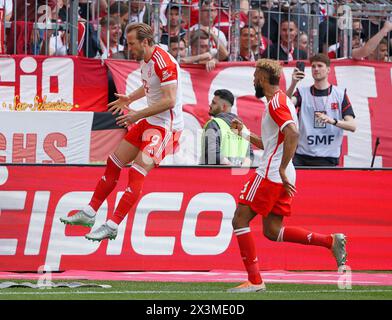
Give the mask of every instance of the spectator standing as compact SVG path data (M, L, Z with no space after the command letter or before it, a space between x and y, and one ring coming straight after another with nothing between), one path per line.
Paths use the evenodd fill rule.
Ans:
M11 19L16 22L11 24L11 28L7 29L7 52L10 54L39 54L43 40L45 39L45 29L34 29L34 22L41 23L41 26L52 20L57 20L57 0L36 0L30 5L25 6L24 1L15 1L15 5L13 8ZM16 40L14 38L16 32Z
M352 24L352 26L353 32L357 32L357 33L361 34L361 38L364 38L363 32L363 28L362 23L360 19L353 19Z
M387 61L389 60L387 35L392 31L392 22L388 21L385 21L382 29L378 32L371 38L362 46L358 48L352 50L352 58L358 60L365 58L369 60L380 61Z
M388 42L386 38L383 38L377 46L375 50L374 50L368 55L367 60L374 61L386 62L390 62L388 46Z
M227 39L229 39L231 35L230 34L234 22L235 16L232 11L230 7L233 1L223 0L215 0L216 5L218 8L218 12L214 22L214 26L224 33ZM238 16L239 22L239 27L241 28L248 23L248 16L247 16L249 9L249 4L247 0L240 0L240 11Z
M124 46L119 43L120 38L122 33L121 27L121 23L118 17L112 16L106 17L101 18L100 23L101 28L100 39L100 43L102 52L99 56L103 59L110 58L113 54L124 50Z
M171 37L169 43L170 41L169 48L169 53L179 62L181 62L182 59L186 57L187 54L186 49L186 42L184 38L175 37Z
M121 24L121 31L122 31L119 43L124 46L126 43L125 34L125 30L127 23L128 25L129 17L129 10L128 5L123 2L116 2L111 5L109 9L110 13L111 16L120 18L119 19Z
M319 52L328 54L327 53L330 46L334 45L338 42L337 27L337 18L333 16L327 16L319 25Z
M261 57L266 50L268 46L272 44L270 40L266 37L264 36L262 31L265 24L265 18L264 11L260 9L256 10L250 10L249 13L249 25L255 28L256 32L256 39L255 43L252 47L253 52L257 55Z
M145 0L139 0L137 1L130 1L130 6L129 23L144 23L149 24L151 19L151 9L150 4L147 4Z
M213 23L214 26L224 33L227 40L230 35L230 29L232 26L233 21L233 17L230 9L231 1L225 0L217 0L213 1L209 0L183 0L185 5L183 8L184 13L184 17L187 21L187 24L189 28L199 23L200 7L206 2L213 2L218 9L217 14ZM247 22L247 12L249 5L247 0L240 0L240 9L241 9L239 18L240 20L240 27L243 27Z
M363 41L361 35L361 33L354 31L353 30L352 39L352 49L356 49L362 47L363 45Z
M169 42L171 37L175 37L184 38L186 35L186 31L182 28L181 24L180 5L173 3L169 3L166 9L165 14L167 21L167 25L163 27L163 31L159 42L168 46L169 46Z
M365 39L369 39L376 35L383 28L385 24L385 20L383 21L381 16L376 16L372 15L367 18L369 19L363 19L362 22L363 30L362 30Z
M216 57L218 52L217 49L210 47L209 43L210 39L208 33L201 29L198 30L192 35L190 44L191 48L191 56L182 59L181 61L184 63L196 63L205 64L206 70L209 72L215 68L218 63L218 59Z
M296 24L294 21L290 21L286 19L282 19L280 33L280 44L272 44L269 49L266 50L263 55L265 57L270 56L268 57L272 59L288 61L299 60L307 59L307 53L299 49L294 46L294 42L298 34L298 29Z
M278 43L279 23L279 7L275 5L274 1L267 1L263 4L259 1L251 1L251 8L254 10L262 10L264 13L265 22L262 28L262 35L267 38L273 43Z
M307 56L309 53L309 49L308 45L309 41L307 33L301 31L298 37L298 41L295 41L295 45L299 48L298 49L303 51L306 52Z
M225 34L214 26L214 22L218 14L218 10L214 2L209 0L204 0L201 6L200 15L200 24L195 24L190 28L191 34L195 31L201 29L208 33L210 37L210 43L212 47L218 50L218 61L226 60L228 57L227 44L227 40Z
M12 0L0 0L0 54L5 54L4 39L4 30L5 22L8 22L11 18L13 10L13 4Z
M2 13L2 21L10 21L11 17L13 13L13 0L0 0L0 10Z
M239 54L238 61L256 61L258 58L258 51L254 52L253 48L254 48L256 44L256 50L257 48L257 42L256 31L254 27L253 26L245 25L240 31L240 50Z
M299 139L298 146L293 160L294 166L337 166L339 163L344 130L353 132L356 130L355 115L349 99L346 90L330 84L328 80L328 76L330 72L330 59L324 54L318 54L309 59L310 60L314 82L313 86L300 87L292 94L298 82L304 77L304 73L295 68L293 73L291 85L287 91L287 95L290 96L298 111L299 119Z

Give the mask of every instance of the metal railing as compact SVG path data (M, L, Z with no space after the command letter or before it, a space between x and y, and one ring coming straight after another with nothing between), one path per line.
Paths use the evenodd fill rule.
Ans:
M392 4L387 0L363 1L333 1L329 0L311 1L250 1L232 0L200 1L196 7L187 1L156 1L56 0L2 0L0 11L0 54L12 54L79 55L97 58L113 58L130 59L124 33L126 23L143 21L153 26L157 44L164 39L168 50L174 52L182 52L176 57L183 62L197 62L213 59L220 61L231 61L254 60L262 56L282 60L299 59L304 57L303 50L307 57L319 52L337 51L336 57L350 57L353 47L367 40L381 29L383 22L391 17ZM388 57L391 50L390 34L387 37ZM203 26L198 32L195 25ZM206 41L208 48L203 45Z

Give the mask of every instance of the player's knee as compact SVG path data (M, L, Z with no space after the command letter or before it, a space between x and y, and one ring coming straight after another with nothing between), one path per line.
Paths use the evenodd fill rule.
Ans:
M147 172L142 168L141 167L134 164L133 166L129 168L128 177L128 185L132 190L132 192L138 195L141 193L146 175L147 175Z
M274 229L275 228L264 227L263 229L263 233L266 238L272 241L277 241L279 233L279 231Z
M238 222L238 218L235 214L232 220L232 226L234 230L238 229L238 224L239 226Z
M246 220L245 222L243 218L241 218L241 217L238 210L236 210L234 216L232 220L232 226L234 230L245 227L246 226L247 226Z

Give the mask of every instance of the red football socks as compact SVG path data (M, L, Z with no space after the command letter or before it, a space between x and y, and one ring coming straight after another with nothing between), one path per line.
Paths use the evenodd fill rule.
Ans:
M117 158L114 154L109 156L106 167L105 172L100 181L98 182L91 200L89 204L91 208L92 208L97 212L99 208L115 187L119 178L123 165Z
M119 225L121 222L131 209L139 197L140 193L141 193L145 177L147 173L144 169L136 164L133 164L129 169L129 174L128 185L115 210L114 213L110 219L114 222Z
M248 274L248 279L251 283L256 284L262 284L262 279L260 273L255 244L249 227L234 230L235 235L236 235L239 246L242 259Z
M308 245L322 246L329 249L332 247L332 243L333 239L331 235L326 235L313 232L297 227L283 227L278 237L277 241L291 242L298 243Z

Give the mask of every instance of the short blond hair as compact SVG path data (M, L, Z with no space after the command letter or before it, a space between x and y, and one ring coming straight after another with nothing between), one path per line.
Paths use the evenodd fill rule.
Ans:
M282 73L282 67L279 61L270 59L259 59L256 63L256 68L257 68L263 71L267 74L268 74L269 83L272 85L279 85L281 73Z
M137 40L141 42L145 39L149 40L148 41L148 43L151 47L154 43L154 34L152 28L148 25L144 23L131 23L127 25L126 30L126 34L127 34L135 30L136 30L136 36Z

